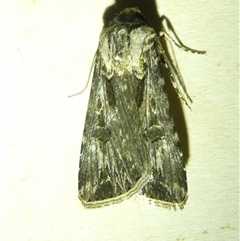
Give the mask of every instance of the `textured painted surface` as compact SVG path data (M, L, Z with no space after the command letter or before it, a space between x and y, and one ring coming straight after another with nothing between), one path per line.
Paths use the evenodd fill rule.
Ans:
M43 1L6 1L1 8L1 76L0 80L1 102L1 181L2 189L1 200L3 209L2 216L2 235L4 240L129 240L237 240L238 236L239 205L238 128L238 83L239 79L238 46L238 1L202 1L194 2L158 1L158 11L161 15L165 14L170 20L176 32L185 45L201 50L207 50L207 56L194 55L174 49L182 76L193 102L191 111L183 104L184 119L179 112L177 123L185 121L186 132L179 123L181 142L185 143L186 168L188 175L189 198L183 211L173 211L149 205L139 200L131 199L123 203L100 209L85 210L77 197L77 185L78 163L81 139L88 98L88 91L80 96L68 99L67 96L79 91L86 84L93 56L97 46L102 24L102 17L105 9L113 3L105 0L98 3L94 1L75 1L71 2L59 1L42 2Z

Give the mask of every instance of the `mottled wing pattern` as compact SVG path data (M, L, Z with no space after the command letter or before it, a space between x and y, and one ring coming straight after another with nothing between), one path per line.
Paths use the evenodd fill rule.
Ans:
M79 172L79 181L78 186L80 199L86 207L95 207L107 205L111 203L117 202L136 193L147 179L149 174L149 169L146 145L139 133L141 126L139 115L132 116L132 113L138 113L132 83L129 79L129 74L125 80L115 75L109 80L103 74L102 70L105 67L100 55L98 53L95 67L86 119L81 150Z
M78 182L79 197L85 207L98 207L121 201L137 193L141 193L158 205L167 206L179 205L181 209L187 198L187 190L186 173L184 169L182 153L179 144L179 140L175 130L172 116L170 112L168 99L165 90L165 84L162 74L162 69L160 58L167 59L154 30L136 8L130 8L123 11L111 22L109 28L102 31L98 50L96 57L91 90L84 130L81 151Z
M183 157L178 136L176 132L173 120L169 106L168 98L165 89L165 81L164 83L160 56L165 57L160 43L157 37L155 36L152 41L153 45L144 54L144 59L146 59L146 75L144 79L145 85L143 101L143 104L140 108L140 112L143 129L147 138L149 159L151 162L151 178L142 191L147 197L154 200L156 204L167 206L175 206L177 203L181 208L187 199L187 184L186 173L184 167Z

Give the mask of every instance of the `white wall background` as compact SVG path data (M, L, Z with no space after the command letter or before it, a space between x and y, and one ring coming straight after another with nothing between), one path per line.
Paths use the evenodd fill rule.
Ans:
M174 49L177 60L189 94L193 100L192 111L182 104L183 114L188 136L185 140L185 152L189 156L186 166L188 178L189 198L183 211L169 210L153 206L131 199L122 203L99 209L89 210L84 209L77 197L77 179L81 138L88 99L88 91L81 95L70 99L66 97L81 90L86 83L102 26L102 16L107 7L115 3L107 0L75 0L69 1L23 0L17 1L9 0L1 2L1 35L0 104L1 118L1 182L2 224L1 233L3 241L50 240L84 240L88 241L103 240L216 240L238 240L239 226L239 145L238 86L239 76L238 1L232 0L224 1L208 0L192 1L157 1L157 10L160 15L166 15L170 20L177 34L185 45L200 50L207 50L207 55L195 55ZM150 0L141 2L140 6L148 2L151 16ZM120 5L118 0L115 4L118 13Z

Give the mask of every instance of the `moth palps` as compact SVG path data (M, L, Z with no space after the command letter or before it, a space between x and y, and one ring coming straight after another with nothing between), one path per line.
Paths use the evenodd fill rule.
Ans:
M169 103L165 88L165 84L161 67L169 63L157 34L137 8L129 8L124 10L111 21L108 27L103 30L100 36L99 46L95 58L92 84L82 141L78 181L79 198L85 207L94 208L119 202L136 194L146 196L150 202L166 207L173 207L178 206L182 208L187 198L187 183L182 154L179 144L179 140L169 108Z

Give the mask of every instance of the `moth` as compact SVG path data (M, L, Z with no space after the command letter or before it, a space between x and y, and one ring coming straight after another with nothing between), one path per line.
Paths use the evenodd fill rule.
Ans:
M92 83L81 148L78 178L78 196L85 207L90 208L100 207L120 202L135 195L143 195L151 202L164 207L178 207L183 208L188 196L186 172L184 168L183 157L177 132L176 132L168 101L162 67L166 64L170 69L170 64L157 34L145 18L137 8L128 8L119 13L101 33L98 47L94 61L94 69L92 77ZM172 81L180 96L184 99L185 94L183 89L173 76Z

